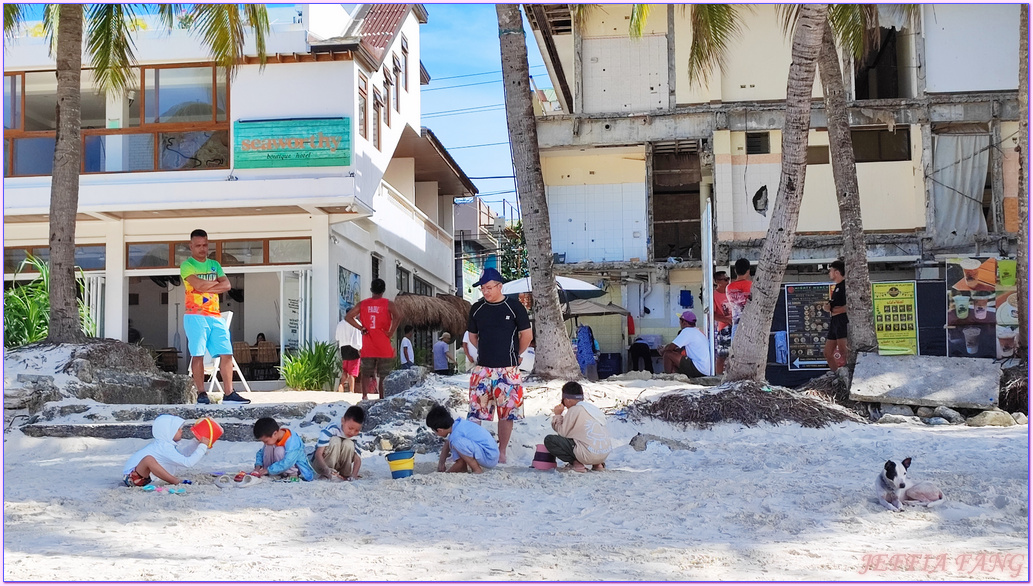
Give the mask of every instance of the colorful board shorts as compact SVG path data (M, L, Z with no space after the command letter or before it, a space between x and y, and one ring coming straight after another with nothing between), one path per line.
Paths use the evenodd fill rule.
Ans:
M499 420L517 421L524 418L523 409L523 390L518 366L493 368L476 365L471 372L470 383L470 410L468 418L483 421L494 421L494 411L498 411Z
M732 336L732 327L730 325L715 332L715 343L716 355L719 357L727 357L729 354Z
M342 360L342 366L343 372L346 374L354 377L359 375L360 365L360 359L355 359L353 360Z
M195 314L187 314L183 316L184 322L184 328L188 341L188 348L191 356L203 356L207 354L213 357L223 355L232 355L233 351L227 324L222 318L218 317Z

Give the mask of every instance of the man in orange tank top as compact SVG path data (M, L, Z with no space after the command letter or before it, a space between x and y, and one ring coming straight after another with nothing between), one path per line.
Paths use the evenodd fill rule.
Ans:
M386 287L385 282L380 278L372 280L370 288L372 297L363 300L349 310L345 317L346 321L362 333L362 343L359 379L362 392L362 400L367 400L370 387L376 386L379 398L383 398L385 377L391 372L395 354L394 345L392 341L399 319L393 302L383 297Z

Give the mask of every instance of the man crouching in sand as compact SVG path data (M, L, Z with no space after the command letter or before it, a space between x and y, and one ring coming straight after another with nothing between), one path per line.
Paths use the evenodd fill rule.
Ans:
M605 423L605 416L599 408L589 403L584 402L583 390L580 384L572 381L563 385L561 403L555 407L551 425L558 435L547 435L543 443L551 454L569 464L575 472L585 472L587 464L597 471L605 469L605 460L612 449L610 436Z

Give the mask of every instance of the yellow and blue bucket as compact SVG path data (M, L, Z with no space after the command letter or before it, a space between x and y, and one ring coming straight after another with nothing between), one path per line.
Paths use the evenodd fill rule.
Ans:
M386 456L393 479L397 479L409 477L413 474L415 452L410 449L405 451L398 451L391 453Z

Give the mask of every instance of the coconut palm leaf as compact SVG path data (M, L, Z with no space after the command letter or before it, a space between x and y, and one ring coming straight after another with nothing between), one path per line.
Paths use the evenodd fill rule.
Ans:
M723 71L730 41L741 33L741 11L750 9L740 5L696 4L690 6L690 18L692 34L688 66L689 82L706 84L715 66Z
M169 29L174 29L176 26L176 15L184 10L187 5L181 4L159 4L157 7L157 13L159 20L164 28Z
M847 50L855 59L859 59L879 49L881 43L879 11L879 5L875 4L829 4L828 18L836 39L837 45ZM903 20L913 27L918 21L920 13L920 4L894 4L882 6L884 10L888 10L895 18ZM777 10L785 34L789 35L795 27L801 5L778 5Z
M23 15L22 6L18 4L4 4L4 34L7 39L12 39L23 20Z
M103 89L122 93L136 86L137 79L132 68L137 63L134 54L135 46L131 29L131 25L136 18L132 4L93 4L88 7L86 37L86 51L94 68L96 79Z
M651 11L651 5L647 4L634 4L632 9L629 27L629 33L632 38L640 38L646 21Z
M228 68L232 75L241 62L245 41L245 25L254 31L257 51L262 65L265 65L265 35L269 28L268 17L264 7L260 5L225 5L199 4L193 6L194 23L192 28L199 33L206 45L210 48L213 59L220 65Z

